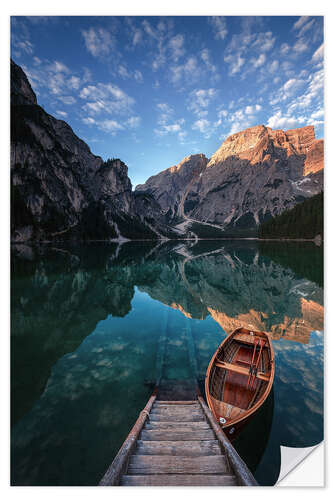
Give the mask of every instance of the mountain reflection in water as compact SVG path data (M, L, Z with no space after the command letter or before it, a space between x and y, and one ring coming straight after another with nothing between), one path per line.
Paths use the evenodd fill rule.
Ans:
M144 383L157 377L157 361L162 338L166 340L164 377L174 379L203 378L211 356L225 336L240 325L272 333L276 355L275 401L265 443L261 460L248 459L260 484L274 484L278 476L280 463L279 446L310 446L322 441L323 355L323 295L321 270L322 250L311 243L259 245L255 242L202 241L195 244L168 242L157 244L142 242L100 244L94 243L78 246L15 246L12 251L11 378L12 454L12 484L79 485L96 484L118 449L145 403L150 390ZM188 340L191 336L194 345L195 367L188 361ZM238 449L245 454L246 429Z

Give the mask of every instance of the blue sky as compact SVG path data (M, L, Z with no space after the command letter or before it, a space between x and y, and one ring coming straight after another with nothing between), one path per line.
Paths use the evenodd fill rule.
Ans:
M264 124L274 128L288 129L314 124L317 138L323 138L323 88L324 84L323 63L323 17L303 17L236 17L11 17L11 56L25 71L37 95L38 102L46 111L70 124L76 134L88 144L93 152L103 158L119 157L127 164L133 186L146 180L149 176L178 163L188 154L203 153L210 158L227 136L253 125Z

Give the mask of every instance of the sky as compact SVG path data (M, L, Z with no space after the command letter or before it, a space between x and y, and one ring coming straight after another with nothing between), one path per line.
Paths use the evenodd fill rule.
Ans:
M147 178L179 162L190 154L203 153L209 158L229 135L259 124L285 130L314 124L317 139L323 137L324 117L323 18L307 16L223 17L99 17L13 16L11 20L11 57L25 71L36 94L38 102L48 113L67 122L76 134L88 144L92 152L104 159L119 158L127 164L133 186L145 182Z

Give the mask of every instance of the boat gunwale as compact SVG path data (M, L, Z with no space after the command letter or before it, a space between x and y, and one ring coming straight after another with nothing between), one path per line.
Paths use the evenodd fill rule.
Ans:
M205 385L205 389L207 401L209 407L216 420L222 428L226 429L243 421L250 417L266 400L271 390L273 384L275 372L275 360L273 347L271 338L268 332L251 330L243 327L239 327L227 336L219 345L211 359L206 372ZM209 388L210 375L218 354L225 344L230 342L237 333L246 333L250 334L252 331L254 335L259 334L258 336L263 336L267 339L269 348L271 369L270 374L270 378L267 384L265 391L259 399L254 405L239 416L223 425L220 424L218 416L217 416L211 400L211 396Z

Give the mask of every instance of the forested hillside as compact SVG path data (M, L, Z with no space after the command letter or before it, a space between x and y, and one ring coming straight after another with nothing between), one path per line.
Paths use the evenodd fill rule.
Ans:
M323 236L323 192L322 192L314 196L297 205L290 210L284 212L278 216L271 219L261 224L258 231L259 238L286 238L295 239L299 238L304 239L312 239L318 235Z

